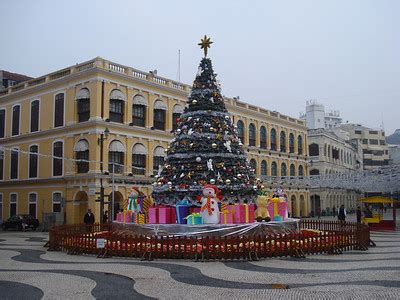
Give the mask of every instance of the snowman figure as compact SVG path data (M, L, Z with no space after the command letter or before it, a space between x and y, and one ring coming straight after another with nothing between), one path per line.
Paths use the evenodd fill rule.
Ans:
M205 185L203 191L203 196L201 199L201 206L200 215L202 216L204 224L218 224L220 220L220 214L218 205L218 201L217 194L219 190L218 189L215 185Z

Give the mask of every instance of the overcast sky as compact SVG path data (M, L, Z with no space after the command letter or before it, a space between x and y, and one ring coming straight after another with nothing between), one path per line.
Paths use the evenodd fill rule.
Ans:
M178 60L178 49L181 49L181 82L192 84L203 52L196 45L204 34L210 35L214 43L209 53L222 86L223 94L230 97L239 96L241 100L296 117L305 109L305 102L310 99L316 99L328 109L340 110L343 120L379 128L383 120L387 135L400 127L400 1L337 0L333 1L215 1L114 1L21 1L1 0L0 25L2 32L0 51L0 68L36 77L99 56L115 62L147 71L157 69L160 76L177 80Z

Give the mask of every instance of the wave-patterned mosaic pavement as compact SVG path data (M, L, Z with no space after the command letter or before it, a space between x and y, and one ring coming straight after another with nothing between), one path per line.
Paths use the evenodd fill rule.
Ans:
M275 258L252 262L239 261L231 262L196 262L180 260L158 260L151 262L143 262L136 259L114 258L101 259L90 256L73 256L58 252L47 252L43 246L48 237L46 233L24 232L0 232L0 299L147 299L154 298L177 299L215 299L219 298L250 299L270 297L279 299L400 299L400 232L380 232L372 233L372 238L378 246L367 251L354 251L339 255L321 255L309 256L305 259L285 258ZM280 289L286 285L289 289Z

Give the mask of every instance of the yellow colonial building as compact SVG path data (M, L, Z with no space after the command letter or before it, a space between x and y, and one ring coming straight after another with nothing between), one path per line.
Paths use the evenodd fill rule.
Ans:
M190 86L158 76L151 72L144 72L99 58L91 60L8 88L0 92L0 186L0 218L4 220L14 214L31 214L41 221L46 214L55 214L59 222L80 223L87 209L92 208L98 221L102 210L100 198L104 195L104 210L111 210L110 201L114 197L115 209L123 208L132 187L139 187L145 194L150 195L153 178L163 161L177 119L184 109ZM232 115L250 160L258 176L288 176L307 175L307 132L304 121L296 119L233 99L227 98L226 103L228 110ZM292 187L286 189L294 216L309 215L309 192L305 189Z

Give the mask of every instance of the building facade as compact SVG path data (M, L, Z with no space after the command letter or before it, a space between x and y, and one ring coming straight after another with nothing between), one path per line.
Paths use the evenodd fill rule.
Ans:
M363 154L363 166L364 170L378 169L383 166L387 166L389 163L389 151L388 146L385 139L385 132L380 129L374 129L368 128L358 124L344 124L340 126L340 130L344 131L348 134L349 138L353 140L357 140L361 143Z
M0 92L0 142L3 149L0 153L0 218L5 219L14 214L31 214L42 220L45 213L54 213L67 223L81 223L88 207L93 210L98 221L103 210L111 211L111 198L115 203L114 210L126 207L127 198L133 186L139 187L145 194L150 195L153 178L162 163L178 118L184 109L190 86L102 59L98 58L10 87ZM265 176L304 175L308 174L307 161L308 148L305 122L233 99L226 98L226 104L244 144L249 160L259 177ZM309 190L292 188L287 191L294 216L309 215ZM103 194L105 204L99 200Z
M361 144L358 140L346 140L340 137L333 132L323 129L309 129L308 134L310 167L310 175L324 175L345 173L351 171L363 170L363 154ZM342 203L349 209L355 209L357 202L361 195L358 191L354 190L331 189L322 187L320 188L314 188L310 190L311 211L314 215L318 210L323 214L331 215Z

